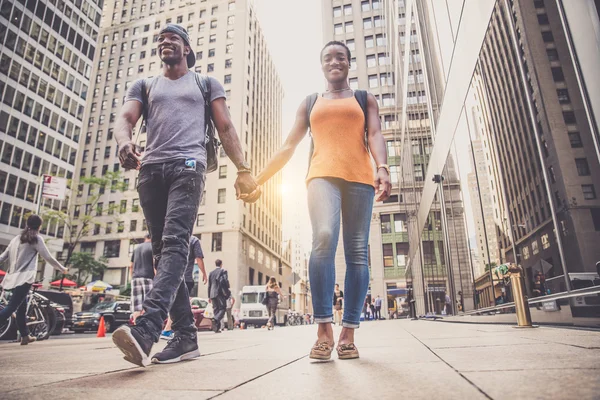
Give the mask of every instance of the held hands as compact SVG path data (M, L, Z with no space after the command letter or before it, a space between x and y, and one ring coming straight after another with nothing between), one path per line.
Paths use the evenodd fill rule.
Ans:
M137 146L131 141L126 141L119 145L119 158L121 166L126 169L133 169L137 170L140 169L141 164L140 160L141 154L138 150Z
M255 180L250 173L244 173L238 173L238 176L234 186L236 190L236 199L240 199L248 203L253 203L257 201L260 197L262 193L260 186L258 186Z
M383 168L379 168L377 172L377 176L375 180L376 196L376 201L384 201L390 197L392 186L390 181L390 177L387 171Z

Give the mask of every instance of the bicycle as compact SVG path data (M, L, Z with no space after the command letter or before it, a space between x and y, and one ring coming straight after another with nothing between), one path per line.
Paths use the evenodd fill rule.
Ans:
M56 321L56 317L50 307L50 301L46 298L35 291L42 285L38 284L34 284L28 296L27 301L26 323L31 335L37 338L37 340L43 340L48 339L54 328ZM0 325L0 340L5 339L9 339L16 336L16 322L14 312L13 315ZM0 309L3 309L8 303L8 298L3 288L0 294Z

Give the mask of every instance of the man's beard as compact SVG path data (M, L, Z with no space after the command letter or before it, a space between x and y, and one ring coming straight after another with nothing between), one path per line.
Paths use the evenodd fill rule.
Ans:
M170 57L161 58L161 61L165 64L171 66L176 65L180 63L182 59L182 57L172 56Z

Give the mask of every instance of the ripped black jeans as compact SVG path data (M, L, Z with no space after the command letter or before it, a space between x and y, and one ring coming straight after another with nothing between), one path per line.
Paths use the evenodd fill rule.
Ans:
M139 175L138 191L141 204L151 237L156 270L152 289L143 302L144 314L137 319L136 324L146 330L157 342L168 313L171 317L173 330L181 334L195 336L196 330L191 309L188 290L183 280L189 253L189 243L205 183L205 169L198 161L195 167L186 166L185 159L159 164L147 164L142 166Z

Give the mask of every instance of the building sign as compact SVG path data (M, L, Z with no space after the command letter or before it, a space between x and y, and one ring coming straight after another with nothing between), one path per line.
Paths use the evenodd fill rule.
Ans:
M42 197L54 199L59 200L64 200L66 195L67 180L63 178L60 178L48 175L43 175L42 192Z
M531 244L533 255L535 255L539 253L539 246L537 240L536 240L531 243Z
M545 301L547 302L542 302L543 310L547 312L551 312L560 311L560 307L558 305L556 301Z
M550 247L549 234L545 234L541 236L541 240L542 246L543 249L547 249Z
M530 258L530 251L528 246L526 246L522 248L523 259L524 258L526 260Z

